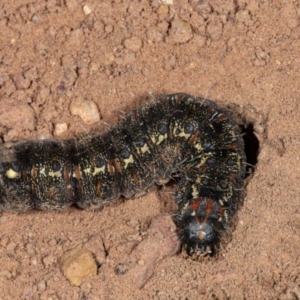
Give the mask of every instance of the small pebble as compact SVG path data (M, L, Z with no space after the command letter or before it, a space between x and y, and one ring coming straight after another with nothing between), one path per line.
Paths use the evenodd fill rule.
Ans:
M16 243L12 242L10 243L6 246L6 251L9 252L13 252L17 245Z
M178 239L176 231L176 227L174 223L170 217L160 217L152 222L147 232L147 237L139 244L131 254L139 258L135 267L131 269L128 273L131 278L132 282L140 289L146 284L153 274L156 266L162 259L166 257L170 257L176 254L180 247L180 242ZM123 263L127 264L125 261Z
M37 24L38 23L40 23L40 17L39 19L38 15L34 14L32 17L31 21L32 19L32 23L33 22Z
M68 128L68 125L65 123L58 123L55 125L54 134L54 135L59 136L60 136L67 132Z
M36 266L37 264L37 260L34 256L33 258L31 258L30 262L31 266Z
M210 37L213 40L217 40L222 36L223 30L223 26L221 20L220 20L217 18L213 18L208 24L207 29L207 33Z
M73 249L65 254L62 259L62 270L64 275L69 281L72 285L79 286L81 285L83 279L87 276L92 277L96 275L97 271L97 266L95 261L91 252L85 249Z
M50 254L50 255L47 256L43 258L43 262L45 266L45 267L49 267L56 261L56 257L55 256Z
M140 38L138 37L132 36L134 37L129 38L124 41L124 44L125 48L133 52L137 52L141 49L142 45L142 42Z
M57 241L54 239L52 239L48 242L49 246L53 247L57 245Z
M38 287L39 292L42 292L46 290L46 281L44 280L43 280L39 281L39 283L37 285L37 289Z
M21 89L28 89L30 85L31 81L27 78L23 78L25 77L21 74L20 73L13 75L13 79L14 83L18 90Z
M1 224L2 223L5 223L7 220L8 219L7 216L2 216L0 219Z
M10 279L12 276L11 272L8 271L8 270L4 270L0 272L0 278L3 277L3 278Z
M258 133L259 134L265 133L264 132L264 127L262 125L256 124L255 124L253 128L254 132Z
M85 124L92 124L98 122L100 119L100 115L97 107L95 103L91 101L78 100L74 100L71 104L70 108L72 116L73 115L78 115L82 120Z
M158 9L157 12L160 18L161 19L162 19L166 18L169 12L169 8L168 3L164 3L166 4L161 4Z
M17 139L19 135L18 131L14 130L16 129L12 129L8 131L7 134L4 134L4 140L7 141L15 140Z
M89 5L87 5L87 4L83 6L83 11L85 15L89 15L92 11L92 10Z
M227 46L230 48L234 47L235 44L237 39L234 37L232 37L228 39L227 42Z
M35 253L34 246L32 243L27 243L26 246L26 250L29 255L33 255Z
M188 42L189 40L193 38L193 33L192 28L190 24L179 19L174 19L171 24L171 28L169 37L167 37L167 42L171 44L184 43Z
M113 26L112 25L108 25L104 27L106 28L104 29L106 33L111 33L113 30Z

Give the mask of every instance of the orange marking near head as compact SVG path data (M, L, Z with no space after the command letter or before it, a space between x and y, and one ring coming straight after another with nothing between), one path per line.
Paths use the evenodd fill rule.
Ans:
M227 144L227 149L238 151L239 149L238 145L234 140L231 144Z
M175 97L175 103L180 103L182 100L184 96L185 95L175 95L174 99Z
M108 171L110 175L110 176L114 176L115 172L115 169L113 165L112 167L112 163L111 165L110 161L107 162Z
M97 186L96 191L97 196L101 196L102 193L101 190L102 185L101 182L98 182Z
M82 178L81 173L81 171L79 165L75 165L75 177L79 180Z
M31 173L31 177L34 179L36 179L38 175L37 168L34 166L36 165L32 165Z
M222 206L220 204L218 207L218 214L223 217L224 215L224 210Z
M122 173L122 169L120 163L118 159L114 159L113 162L114 165L116 169L119 173Z
M217 120L220 121L228 119L227 118L227 116L222 113L221 113L217 116Z
M201 230L200 229L198 236L198 238L200 241L203 240L203 239L205 236L204 232Z
M191 202L190 206L193 211L196 211L198 208L201 201L201 198L198 198L194 199L192 203Z
M66 163L63 168L63 180L64 178L67 182L68 181L70 180L71 172L70 173L71 169L71 165L67 163Z
M194 144L196 140L199 135L199 130L197 130L192 136L191 134L190 140L189 138L188 144L193 145Z
M211 214L212 210L213 202L211 199L208 199L206 205L206 213L207 217Z

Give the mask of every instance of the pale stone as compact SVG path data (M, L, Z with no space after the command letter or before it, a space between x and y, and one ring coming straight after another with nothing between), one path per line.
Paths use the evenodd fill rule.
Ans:
M58 123L55 125L54 134L54 135L59 136L63 135L67 130L68 129L68 125L65 123Z
M171 24L171 28L169 37L167 37L167 42L171 44L184 43L185 43L192 39L193 37L193 31L191 25L188 23L179 19L174 19Z
M73 249L65 254L62 259L62 270L64 275L69 281L72 285L79 286L81 285L83 279L87 276L92 277L96 275L97 271L97 265L95 261L91 252L85 249Z
M85 124L92 124L98 122L100 119L100 115L97 106L94 102L91 101L75 100L71 103L70 110L72 115L78 115L82 120Z

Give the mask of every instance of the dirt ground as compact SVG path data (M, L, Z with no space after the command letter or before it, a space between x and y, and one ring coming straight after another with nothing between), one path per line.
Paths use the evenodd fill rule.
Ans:
M150 0L130 1L24 0L8 1L0 0L0 132L2 141L48 138L67 138L106 130L108 125L117 123L121 116L146 102L155 95L182 92L209 98L224 106L234 104L241 112L245 120L253 126L260 147L254 173L246 187L246 196L231 231L231 238L224 242L216 257L193 260L183 253L175 254L178 245L174 235L174 226L169 216L175 208L170 192L172 187L156 189L141 199L121 201L100 211L90 212L73 207L60 212L0 213L0 299L300 299L300 178L299 169L300 125L300 1L218 0ZM70 283L63 273L64 256L75 249L90 251L97 264L97 275L84 277L77 286ZM81 106L89 102L91 114L78 116Z

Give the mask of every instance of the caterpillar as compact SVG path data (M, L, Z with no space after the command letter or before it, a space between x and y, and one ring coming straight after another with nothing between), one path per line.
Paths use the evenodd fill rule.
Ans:
M144 194L155 184L162 185L175 176L179 178L176 183L175 200L178 206L176 221L179 236L189 255L196 253L213 253L214 249L240 204L245 174L245 161L244 143L237 126L227 112L221 109L212 101L182 93L160 96L152 103L140 108L126 116L120 123L103 134L97 134L66 140L40 140L8 142L0 145L0 211L25 211L31 209L61 209L74 204L83 209L97 209L113 202L121 196L128 198L138 197Z

